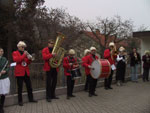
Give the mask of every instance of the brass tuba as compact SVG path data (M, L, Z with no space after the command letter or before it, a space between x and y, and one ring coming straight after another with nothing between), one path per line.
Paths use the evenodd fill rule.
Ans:
M56 41L53 48L52 52L53 53L51 54L56 53L56 56L50 59L49 62L49 63L52 68L56 68L59 67L63 59L64 55L66 51L64 48L60 47L62 43L65 38L65 36L63 34L59 33L58 34L58 35L56 39Z

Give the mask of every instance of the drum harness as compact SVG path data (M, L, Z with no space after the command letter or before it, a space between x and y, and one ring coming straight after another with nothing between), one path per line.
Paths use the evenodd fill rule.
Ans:
M73 58L69 58L67 55L67 58L70 64L71 63L75 63L75 59ZM72 75L71 72L72 68L73 70L73 65L71 65L71 69L70 69L66 71Z

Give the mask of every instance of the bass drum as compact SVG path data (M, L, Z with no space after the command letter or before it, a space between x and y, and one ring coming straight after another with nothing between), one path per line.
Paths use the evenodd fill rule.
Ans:
M99 60L94 60L91 65L92 67L92 69L90 71L91 75L94 79L103 78L108 78L111 72L111 66L108 60L106 59L97 59Z

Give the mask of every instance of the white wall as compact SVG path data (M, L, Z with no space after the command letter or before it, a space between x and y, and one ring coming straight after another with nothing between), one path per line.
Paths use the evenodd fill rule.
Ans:
M142 39L141 44L141 56L144 55L145 50L150 50L150 36L148 37L144 37L140 39Z

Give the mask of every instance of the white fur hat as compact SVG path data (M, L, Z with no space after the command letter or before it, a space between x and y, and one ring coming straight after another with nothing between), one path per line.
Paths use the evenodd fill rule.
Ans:
M27 47L25 43L26 42L20 41L19 42L17 45L17 47L23 47L21 46L26 47Z
M149 50L145 50L144 54L145 53L146 54L150 54L150 51Z
M119 51L124 51L125 49L125 48L121 46L119 49Z
M69 54L74 55L75 54L75 50L74 49L70 49L69 52Z
M90 51L95 50L97 49L95 47L91 47L90 50Z
M85 49L84 51L84 55L85 55L91 51L89 49Z
M113 43L115 42L110 42L109 45L109 47L112 46L116 45Z

